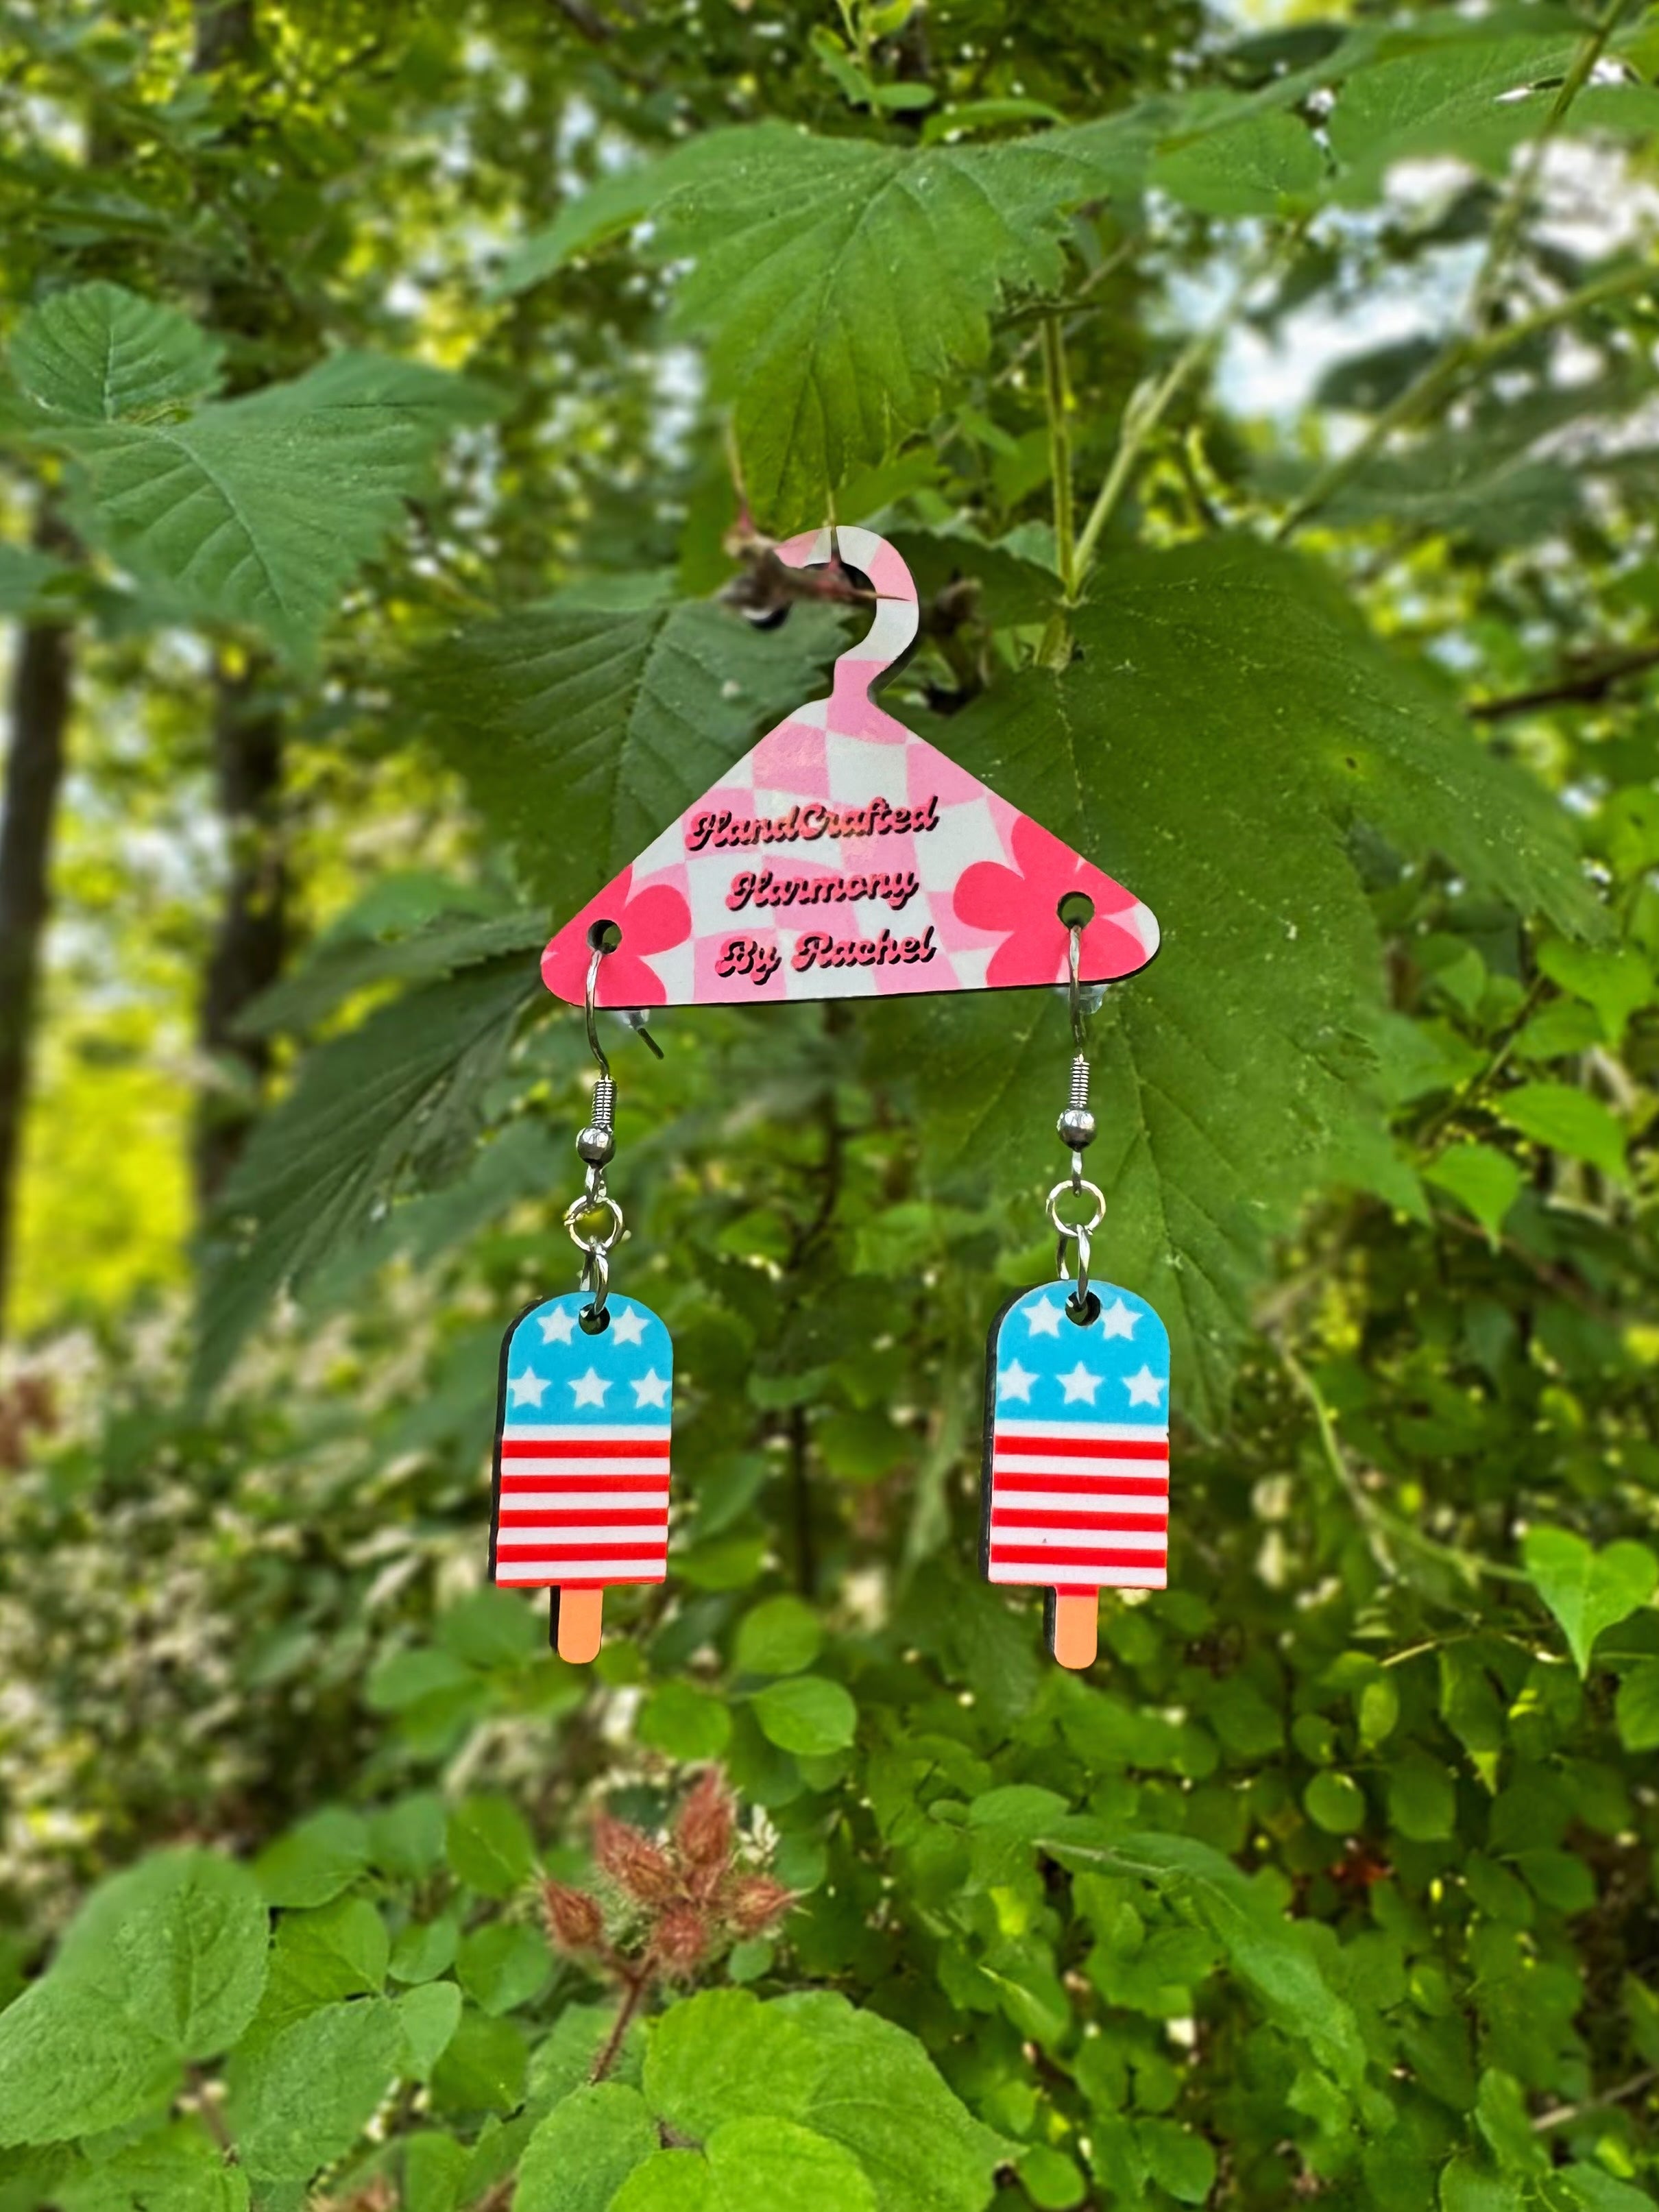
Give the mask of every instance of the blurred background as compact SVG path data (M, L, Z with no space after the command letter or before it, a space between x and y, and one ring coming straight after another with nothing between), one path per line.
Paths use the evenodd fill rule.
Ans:
M729 1772L752 1856L798 1899L787 1919L695 1971L761 1993L829 1988L920 2036L966 2109L1001 2137L997 2202L1590 2208L1649 2204L1659 1684L1652 1079L1659 1000L1654 20L1641 6L1455 8L578 0L450 7L151 1L0 8L0 1993L22 1990L99 1880L179 1844L248 1856L331 1834L342 1881L269 1875L278 1910L369 1896L398 1934L450 1879L534 1927L529 1866L581 1882L597 1801L654 1831L704 1761ZM1006 1296L1053 1273L1042 1212L1069 1045L1063 996L659 1016L660 1064L612 1021L627 1241L615 1274L676 1336L676 1517L668 1585L611 1599L613 1636L591 1674L553 1661L534 1606L483 1589L499 1340L528 1300L574 1285L562 1228L592 1073L578 1018L540 990L544 939L826 672L863 620L851 586L791 583L768 548L830 514L890 534L921 589L922 641L882 701L1147 900L1165 948L1095 1019L1102 1273L1151 1297L1171 1326L1176 1429L1172 1590L1105 1610L1102 1669L1063 1683L1042 1654L1039 1606L976 1579L983 1332ZM550 2098L547 2039L606 1977L558 1954L556 1931L507 1980L465 1983L468 2057L253 2183L259 2204L483 2202ZM1181 1898L1037 1850L1059 1816L1223 1854L1306 1924L1326 2023ZM370 1841L369 1815L473 1802L512 1810L506 1887ZM419 2197L397 2147L430 2119L463 2148L518 2126L508 2150ZM73 2193L56 2148L0 2187L0 2205L143 2202Z

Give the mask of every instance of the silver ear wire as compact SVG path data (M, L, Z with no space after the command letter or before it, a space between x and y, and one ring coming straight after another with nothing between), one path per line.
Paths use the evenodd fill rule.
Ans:
M1097 1121L1087 1104L1090 1079L1084 990L1080 981L1082 922L1068 924L1067 991L1069 1012L1074 1052L1070 1071L1068 1098L1056 1121L1057 1134L1071 1152L1071 1176L1049 1191L1046 1206L1048 1217L1057 1235L1056 1267L1058 1279L1068 1280L1067 1244L1076 1244L1076 1286L1065 1308L1072 1320L1085 1326L1091 1319L1089 1280L1092 1235L1105 1216L1104 1194L1083 1175L1083 1152L1097 1133ZM1064 1197L1091 1200L1090 1218L1070 1224L1060 1218L1060 1203Z

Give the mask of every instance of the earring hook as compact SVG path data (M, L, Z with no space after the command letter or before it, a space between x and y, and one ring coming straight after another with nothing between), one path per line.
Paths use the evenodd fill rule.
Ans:
M586 974L584 997L584 1010L586 1036L590 1050L604 1079L611 1079L611 1073L609 1060L599 1041L595 1018L595 993L599 968L608 947L601 941L594 945Z
M1068 1000L1070 1019L1075 1052L1079 1055L1085 1055L1087 1047L1080 981L1080 953L1083 924L1073 922L1068 926Z
M584 1011L586 1037L592 1055L605 1079L611 1079L610 1061L599 1039L595 1015L595 993L600 965L606 953L616 948L604 942L603 936L594 944L586 977L584 994ZM664 1059L663 1050L650 1033L642 1012L628 1009L623 1015L657 1060Z

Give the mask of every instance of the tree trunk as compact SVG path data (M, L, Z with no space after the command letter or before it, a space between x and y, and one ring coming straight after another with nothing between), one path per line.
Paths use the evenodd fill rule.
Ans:
M232 675L222 662L215 672L212 743L218 811L230 841L231 871L204 981L198 1030L201 1048L225 1079L210 1089L202 1101L196 1139L196 1180L198 1201L204 1210L211 1204L242 1148L258 1108L270 1054L266 1041L239 1034L240 1017L282 973L286 945L287 872L282 846L283 725L279 709L260 696L259 674Z
M3 805L0 810L0 1326L11 1285L17 1177L34 1036L42 943L49 907L51 854L71 699L71 647L68 631L58 625L28 624L21 631L9 688L8 747Z
M198 1028L198 1047L216 1074L199 1103L194 1150L196 1195L202 1213L209 1210L239 1157L258 1111L270 1054L266 1042L239 1035L239 1020L252 1000L279 977L285 952L288 881L280 835L284 735L280 710L264 697L258 664L251 674L234 674L222 655L215 670L211 740L218 813L228 839L231 867L203 988ZM192 68L206 76L250 58L257 46L254 0L194 0ZM222 280L208 287L209 320L216 327L257 337L256 312Z

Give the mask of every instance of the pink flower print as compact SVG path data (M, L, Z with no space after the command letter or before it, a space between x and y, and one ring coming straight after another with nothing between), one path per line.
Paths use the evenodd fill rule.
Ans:
M541 974L549 990L576 1006L583 1002L587 965L592 955L586 933L600 920L615 922L621 932L621 943L601 962L596 988L596 1004L609 1007L652 1006L666 1003L666 988L647 963L647 957L684 944L691 935L691 915L685 895L672 883L657 880L632 893L630 866L560 930L544 952Z
M1145 966L1149 955L1139 935L1109 919L1138 908L1139 902L1127 890L1030 817L1018 815L1011 836L1014 866L981 860L965 870L955 890L956 917L975 928L1006 933L990 959L986 981L990 988L1053 983L1064 977L1067 933L1057 914L1060 902L1068 891L1086 893L1096 909L1082 936L1083 973L1091 978L1121 977Z

